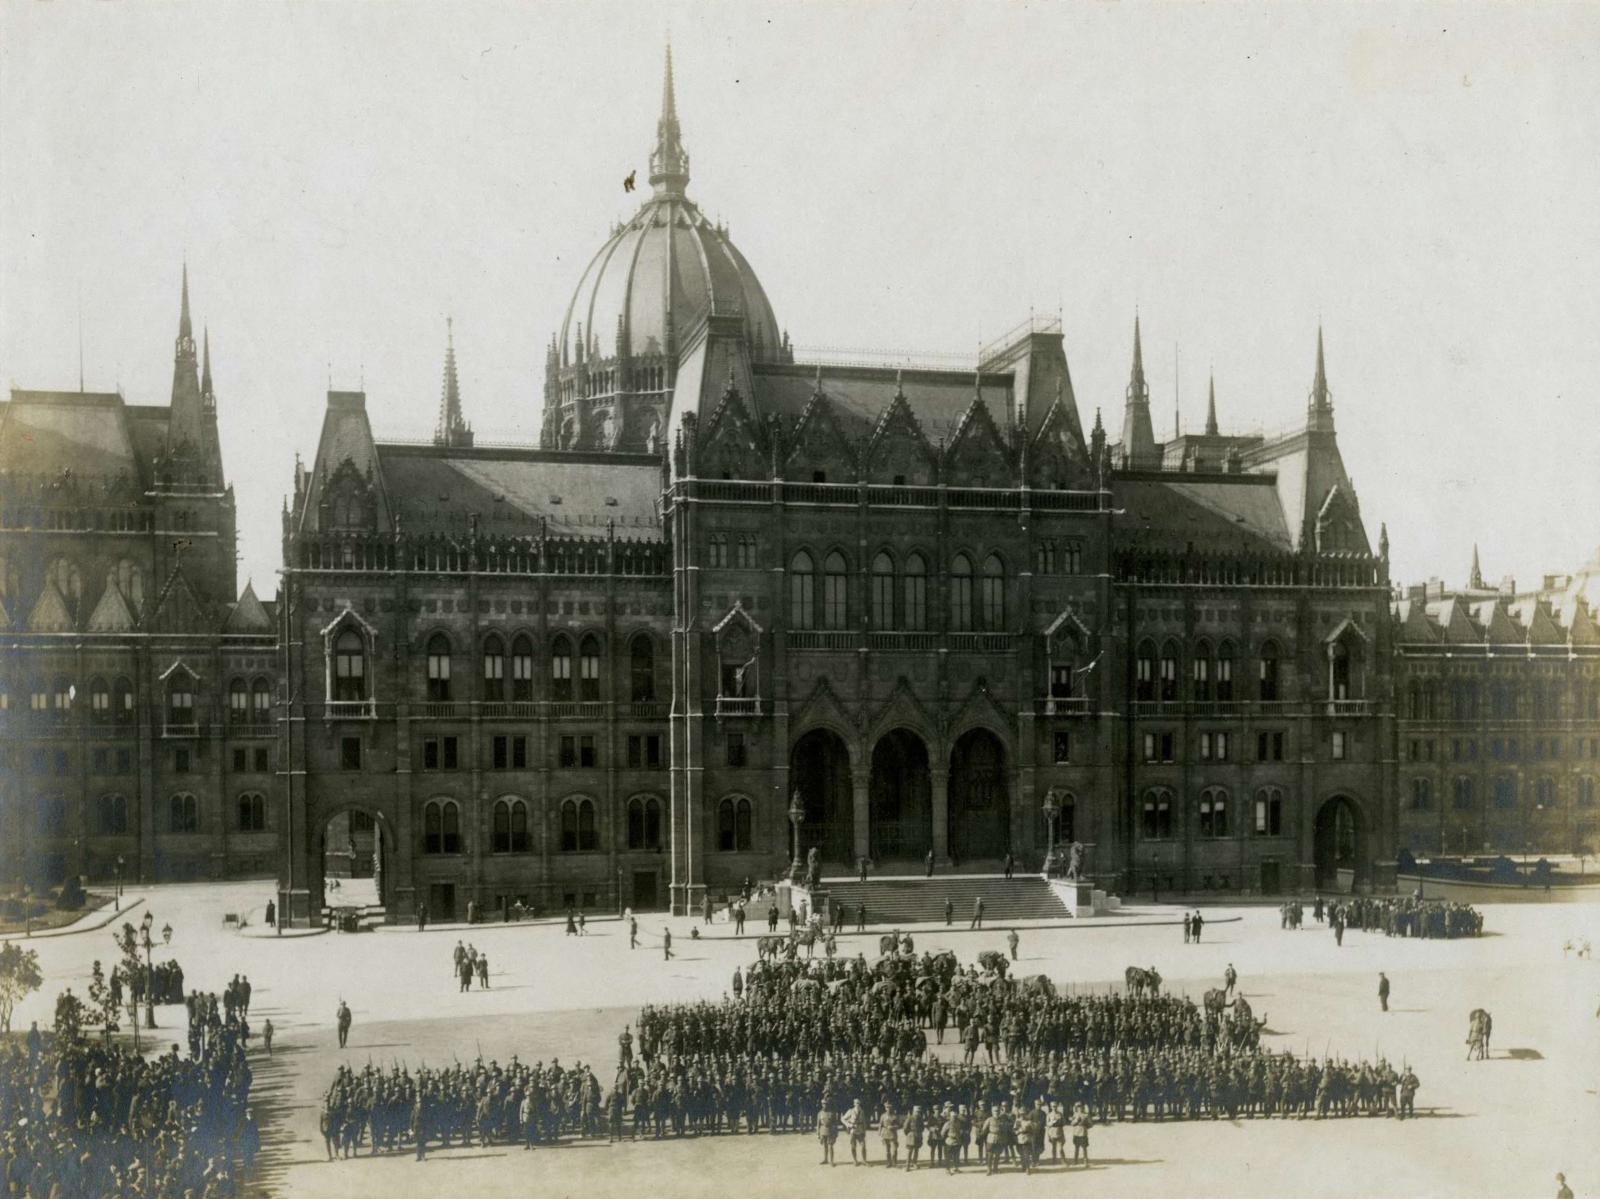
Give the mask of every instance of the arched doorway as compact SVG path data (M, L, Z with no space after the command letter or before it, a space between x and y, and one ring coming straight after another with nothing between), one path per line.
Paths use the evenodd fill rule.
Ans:
M894 859L922 859L932 846L931 787L928 750L922 738L907 728L896 728L879 739L873 750L870 782L870 856L878 863Z
M323 821L314 862L313 910L319 913L323 907L387 908L391 902L392 888L393 843L382 815L363 808L351 807L332 813Z
M853 861L853 834L854 814L852 774L848 750L842 738L831 730L818 728L807 732L793 746L790 762L791 787L800 793L806 817L800 831L802 854L812 846L817 847L823 859L836 863Z
M1351 883L1365 881L1366 867L1365 829L1359 806L1348 797L1340 795L1327 800L1318 810L1314 828L1314 855L1315 885L1322 889L1335 889L1340 883L1339 871L1348 871Z
M998 737L987 729L977 728L968 731L957 740L951 752L948 800L948 831L950 852L960 861L1002 858L1010 848L1010 819L1005 750Z

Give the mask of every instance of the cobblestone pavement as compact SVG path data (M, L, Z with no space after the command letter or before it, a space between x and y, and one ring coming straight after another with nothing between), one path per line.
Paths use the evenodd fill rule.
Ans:
M1226 1121L1097 1127L1094 1170L984 1179L984 1187L1008 1194L1060 1187L1101 1196L1482 1196L1486 1199L1555 1193L1554 1173L1563 1169L1578 1196L1600 1194L1600 962L1563 960L1561 943L1576 934L1600 943L1600 907L1509 905L1485 909L1488 936L1472 941L1392 941L1377 934L1349 932L1341 949L1325 929L1283 932L1273 907L1213 908L1240 922L1208 926L1202 945L1184 945L1176 926L1021 929L1022 972L1048 974L1062 986L1104 989L1130 964L1157 966L1171 989L1197 996L1233 962L1256 1013L1268 1017L1268 1048L1408 1059L1421 1077L1420 1120ZM504 926L273 939L238 935L222 916L265 901L262 884L194 885L140 889L158 926L173 923L172 947L191 986L218 990L238 970L251 977L253 1024L270 1015L277 1030L274 1058L257 1053L257 1110L265 1125L262 1184L274 1194L320 1196L420 1194L637 1196L717 1193L911 1195L965 1191L963 1184L924 1170L915 1177L843 1165L824 1173L811 1137L757 1135L632 1144L576 1143L530 1153L502 1147L435 1152L420 1166L404 1156L326 1163L316 1125L318 1100L337 1063L436 1063L478 1056L592 1062L604 1082L615 1068L615 1035L643 1003L720 995L754 946L724 937L720 926L694 942L689 919L640 918L645 945L630 952L622 924L596 921L585 938L566 938L560 925ZM110 929L38 942L46 988L19 1007L16 1027L47 1020L55 994L64 984L85 991L92 959L113 960ZM491 990L459 994L449 970L456 939L469 939L491 958ZM1466 1012L1480 1005L1495 1016L1495 1056L1484 1064L1465 1062ZM918 950L950 948L968 961L987 938L913 925ZM332 1016L341 996L349 1001L356 1019L347 1050L338 1051ZM182 1040L182 1008L157 1009L164 1039ZM841 940L841 953L876 954L877 931ZM1379 969L1393 981L1390 1013L1380 1013L1375 991ZM663 962L658 939L664 923L673 926L675 959Z

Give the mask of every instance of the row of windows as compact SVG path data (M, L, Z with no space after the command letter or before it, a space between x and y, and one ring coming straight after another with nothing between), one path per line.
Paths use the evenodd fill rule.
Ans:
M1536 719L1556 719L1562 714L1566 685L1556 681L1524 683L1497 682L1487 684L1489 714L1492 718L1511 719L1526 716ZM1480 713L1480 699L1483 689L1476 680L1454 680L1444 684L1429 680L1414 680L1407 687L1405 710L1410 719L1425 720L1437 719L1443 710L1441 691L1448 700L1449 719L1457 720L1476 719ZM1570 715L1600 720L1600 686L1579 681L1570 685Z
M1533 780L1522 790L1529 803L1539 809L1559 807L1562 799L1562 789L1554 778L1542 777ZM1497 810L1508 810L1518 807L1518 782L1510 776L1499 776L1492 780L1490 789L1492 805ZM1456 810L1473 810L1479 801L1475 779L1462 776L1451 781L1452 806ZM1428 811L1434 808L1433 780L1426 778L1413 778L1410 782L1410 805L1413 810ZM1581 776L1575 781L1574 796L1576 807L1591 808L1596 804L1597 780L1590 776Z
M423 853L429 855L449 855L463 853L460 805L454 800L431 800L423 807ZM491 815L491 852L497 854L531 852L528 803L520 798L503 798L494 803ZM561 852L591 852L599 849L596 803L588 798L563 800L558 811L559 828L558 845ZM662 847L663 805L656 797L647 796L630 799L626 815L626 843L628 850L659 851ZM738 800L743 807L744 849L749 847L749 800Z
M84 597L84 576L78 565L69 558L57 556L47 564L42 586L53 585L72 613L76 615ZM137 564L128 559L121 559L107 571L106 587L115 586L137 615L144 602L143 572ZM13 609L21 606L20 578L16 562L0 554L0 602Z
M99 835L124 835L130 832L129 803L124 795L113 793L98 796L91 807L92 829ZM200 829L199 801L192 793L173 794L168 801L165 813L165 831L174 834L197 833ZM241 832L260 832L266 830L267 799L261 792L245 792L238 796L235 805L235 830ZM39 813L40 831L46 835L62 835L66 830L66 805L63 799L53 796L42 803Z
M1232 761L1233 739L1228 731L1202 731L1198 736L1197 747L1200 761ZM1143 760L1148 763L1175 761L1176 735L1170 731L1154 731L1143 734ZM1256 761L1282 761L1284 757L1285 735L1283 731L1259 731L1256 736ZM1068 735L1057 732L1057 761L1069 760L1059 757L1061 743L1059 739ZM1338 742L1337 756L1343 757L1343 740Z
M1223 788L1211 787L1201 791L1194 804L1194 832L1206 840L1230 837L1230 797ZM1172 791L1155 787L1144 794L1141 813L1141 832L1144 839L1171 839L1174 835L1175 801ZM1268 787L1256 791L1248 831L1256 836L1281 836L1284 829L1284 795L1280 788Z
M534 641L528 634L518 634L508 643L498 634L490 634L482 643L480 697L489 702L534 700ZM588 633L576 642L564 633L553 637L548 661L553 701L600 701L603 654L599 637ZM367 641L357 629L347 627L334 638L331 677L332 698L340 703L372 699ZM426 698L436 703L453 699L454 650L449 636L437 631L426 642ZM632 702L653 702L656 697L654 640L641 632L628 643L629 691Z
M451 771L462 769L461 738L450 734L422 739L421 769L428 771ZM490 740L490 768L499 771L528 769L530 764L529 737L517 735L495 735ZM562 735L557 744L558 763L561 768L591 769L600 767L600 758L595 735ZM627 740L627 764L630 769L656 769L663 765L661 734L632 734ZM340 738L339 769L357 772L363 768L364 746L360 736L348 736ZM262 772L268 768L268 754L265 748L255 750L255 769ZM235 750L235 770L243 770L243 750ZM742 737L737 763L730 748L730 765L743 765Z
M1560 760L1563 756L1566 743L1559 737L1535 737L1527 739L1528 759L1533 760ZM1521 760L1524 742L1518 737L1492 737L1488 743L1488 755L1492 760ZM1450 760L1473 761L1478 759L1478 741L1471 738L1451 738L1448 743ZM1411 738L1408 744L1408 756L1411 761L1435 761L1435 740L1426 738ZM1577 758L1600 758L1600 737L1577 737L1571 742Z
M820 572L810 551L800 550L791 559L789 569L789 624L795 629L843 630L851 624L847 558L837 549L823 556ZM899 564L888 551L880 551L871 562L869 598L871 626L876 629L917 631L929 629L927 559L913 551ZM949 627L955 631L1004 631L1006 627L1005 572L1000 556L991 553L977 570L966 553L957 553L952 560L949 572Z

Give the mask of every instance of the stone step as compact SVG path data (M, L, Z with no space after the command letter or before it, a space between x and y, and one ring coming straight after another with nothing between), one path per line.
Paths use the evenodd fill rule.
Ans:
M865 901L869 925L943 921L946 899L950 900L953 922L970 923L976 898L983 897L985 924L1022 920L1042 920L1068 918L1072 914L1045 880L1036 876L1006 879L1002 876L935 876L931 878L908 878L856 880L823 880L831 905L848 907L847 920L855 921L858 906Z

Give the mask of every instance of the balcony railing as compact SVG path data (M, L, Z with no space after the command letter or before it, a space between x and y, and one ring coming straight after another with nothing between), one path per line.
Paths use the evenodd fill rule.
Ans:
M1080 716L1087 715L1089 711L1089 699L1085 696L1065 696L1061 697L1046 697L1036 700L1036 713L1045 716Z
M192 739L202 737L206 735L207 726L200 722L169 722L163 722L162 731L163 738L172 739Z
M1327 701L1327 715L1332 716L1365 716L1373 710L1373 701L1357 699L1335 699Z
M465 719L469 717L471 705L465 702L449 701L422 701L411 705L410 715L413 719L438 720Z
M762 715L762 700L757 697L720 696L716 697L715 717L757 717Z
M276 723L270 722L230 722L226 727L226 736L230 738L257 738L275 736L277 731Z
M930 632L885 631L868 633L868 648L877 651L908 652L931 652L939 649L939 634Z
M949 649L954 652L965 653L1005 653L1012 649L1012 635L1007 633L950 633L948 637Z
M539 704L531 701L486 701L478 705L479 716L487 720L506 720L529 721L537 719Z
M572 720L593 720L604 719L608 713L608 704L598 701L553 701L548 704L549 719Z
M370 698L361 700L327 701L324 706L324 720L345 719L374 719L376 715L376 702Z
M857 634L852 631L834 631L796 630L788 633L787 647L794 650L852 650L857 648Z
M628 704L626 708L626 715L629 720L656 720L665 719L669 712L669 704L664 701L635 701Z

